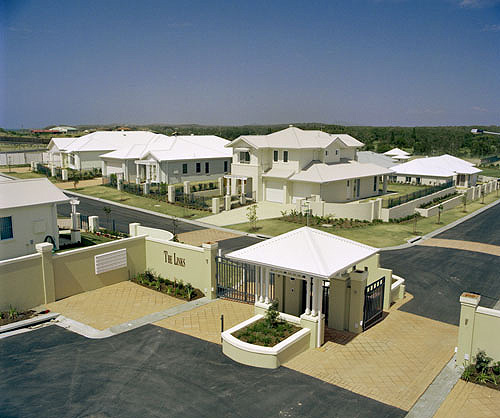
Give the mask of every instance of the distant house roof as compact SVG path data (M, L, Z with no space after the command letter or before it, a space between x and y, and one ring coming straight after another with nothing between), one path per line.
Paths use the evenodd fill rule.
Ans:
M303 227L228 254L225 256L231 259L296 273L327 279L346 270L361 261L377 253L378 249L357 242L315 229L307 227Z
M407 156L411 155L407 152L398 148L394 148L384 153L384 155L391 156Z
M376 153L372 151L358 151L357 154L357 161L361 163L369 163L377 165L385 168L389 168L397 164L395 160L389 156L382 154Z
M237 146L239 142L243 141L255 148L277 148L300 149L324 149L334 142L337 141L342 148L347 147L362 147L364 144L351 136L346 134L331 134L316 130L304 130L291 126L290 127L267 135L242 135L227 145L229 147Z
M147 131L97 131L92 133L75 138L74 137L72 142L66 145L65 151L70 152L100 151L105 152L113 151L118 149L136 144L147 144L157 134Z
M477 168L473 164L459 158L447 154L436 157L420 158L392 167L392 169L395 173L405 175L417 175L435 177L451 177L457 174L475 174L481 172L481 170Z
M52 203L64 203L70 200L63 192L46 178L40 178L20 180L12 180L0 178L0 209L6 209Z
M189 136L178 136L168 137L168 141L156 143L141 155L141 159L151 157L158 161L168 161L181 160L202 159L225 158L232 158L232 151L224 146L230 142L220 137L209 135L191 135Z
M392 174L392 170L377 165L368 163L366 164L360 163L356 161L350 161L346 163L329 163L313 162L298 173L291 176L288 180L295 181L299 181L319 183L326 183L330 182L350 179L384 175Z
M49 152L56 152L65 151L67 146L73 142L76 138L52 138L48 146Z

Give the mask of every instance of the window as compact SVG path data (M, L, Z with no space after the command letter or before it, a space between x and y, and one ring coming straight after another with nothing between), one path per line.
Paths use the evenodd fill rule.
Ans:
M406 176L406 180L405 178L406 183L410 183L411 181L411 176Z
M420 177L416 177L416 184L421 184L421 178Z
M335 155L338 156L339 155L339 151L337 148L335 151Z
M243 151L239 153L239 159L240 163L242 163L246 164L250 163L250 152L246 151Z
M373 181L373 191L376 192L377 190L377 176L374 176Z
M228 170L228 161L224 161L224 172L227 172Z
M347 187L351 186L350 185L350 180L347 180Z
M197 162L199 163L196 163L196 173L200 173L201 171L201 163Z
M273 155L273 161L276 162L278 161L279 157L279 152L278 150L274 150Z
M182 172L183 174L187 174L188 170L188 167L187 163L183 163L185 164L182 164Z
M11 215L7 217L0 217L0 239L3 240L9 239L13 238L12 219Z
M284 151L283 152L283 162L286 162L284 163L288 162L288 151L286 150Z
M209 173L209 162L205 162L205 173Z
M328 151L326 149L325 154L327 157L328 155Z

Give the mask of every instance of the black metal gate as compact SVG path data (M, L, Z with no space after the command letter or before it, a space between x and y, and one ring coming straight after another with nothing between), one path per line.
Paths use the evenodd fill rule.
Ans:
M323 296L322 305L322 312L325 316L325 323L328 324L329 310L330 290L330 281L328 280L323 280L323 284L322 289L323 289L322 298Z
M385 284L385 277L384 277L371 284L365 287L365 292L364 309L363 326L363 330L365 330L376 323L382 318L383 314L383 303Z
M87 231L89 230L89 224L88 215L80 215L81 227L82 230Z
M254 303L255 299L256 269L254 265L236 262L223 257L216 256L216 276L217 288L216 293L218 297L250 303Z

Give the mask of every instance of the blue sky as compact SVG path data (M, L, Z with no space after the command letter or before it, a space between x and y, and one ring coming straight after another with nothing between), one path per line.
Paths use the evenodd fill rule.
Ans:
M153 123L246 124L305 122L344 123L370 125L480 125L500 123L500 0L439 0L221 1L57 1L0 0L0 126L10 128L30 128L56 124Z

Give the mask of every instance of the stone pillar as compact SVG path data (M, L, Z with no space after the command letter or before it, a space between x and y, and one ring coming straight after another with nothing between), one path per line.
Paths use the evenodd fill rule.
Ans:
M150 185L149 181L146 181L143 186L143 195L148 195L150 192Z
M240 203L241 205L245 205L246 201L246 196L243 194L241 194L240 197Z
M466 362L473 361L473 356L477 353L472 353L473 334L474 330L475 313L480 301L480 295L469 293L463 293L460 297L461 311L460 316L456 362L458 366L462 366Z
M212 212L213 214L217 214L220 213L220 199L219 197L216 197L212 198Z
M35 170L36 172L36 163L35 161L31 161L30 166L30 170L34 172Z
M51 165L50 168L51 173L51 177L56 177L56 167L53 165Z
M64 181L68 181L68 170L66 169L62 169L62 180Z
M120 191L122 190L123 186L123 173L117 173L117 190Z
M88 220L89 224L89 231L94 233L99 231L99 217L97 216L89 216Z
M329 314L328 325L330 328L342 331L348 329L348 312L349 302L347 289L350 282L350 278L349 274L345 273L340 276L330 279L330 295Z
M218 183L219 193L220 195L224 195L224 177L219 177L218 179Z
M231 178L229 177L227 178L226 191L226 195L229 196L231 195Z
M102 172L102 177L106 177L107 175L107 165L105 161L103 159L101 168Z
M167 190L167 199L169 203L175 203L175 186L173 185L168 185Z
M360 271L357 270L350 273L351 288L350 301L349 324L349 332L360 333L362 332L364 306L364 294L367 282L368 270Z
M227 211L231 210L231 197L230 195L226 195L224 198L224 202L225 210Z
M288 195L287 184L285 180L283 187L283 204L287 204L288 202Z
M217 256L218 248L218 243L203 243L202 247L204 251L206 259L207 267L206 271L209 276L208 282L210 287L202 289L206 297L210 299L216 299L216 264L215 257Z
M129 234L131 237L140 235L138 233L137 227L138 228L141 224L139 223L130 223L129 226Z
M190 181L184 181L183 185L184 189L183 191L185 195L189 195L191 191L190 188Z
M41 254L41 259L42 275L44 295L44 303L49 303L55 301L55 292L54 273L52 259L52 255L53 245L49 243L40 243L35 246L37 252Z

